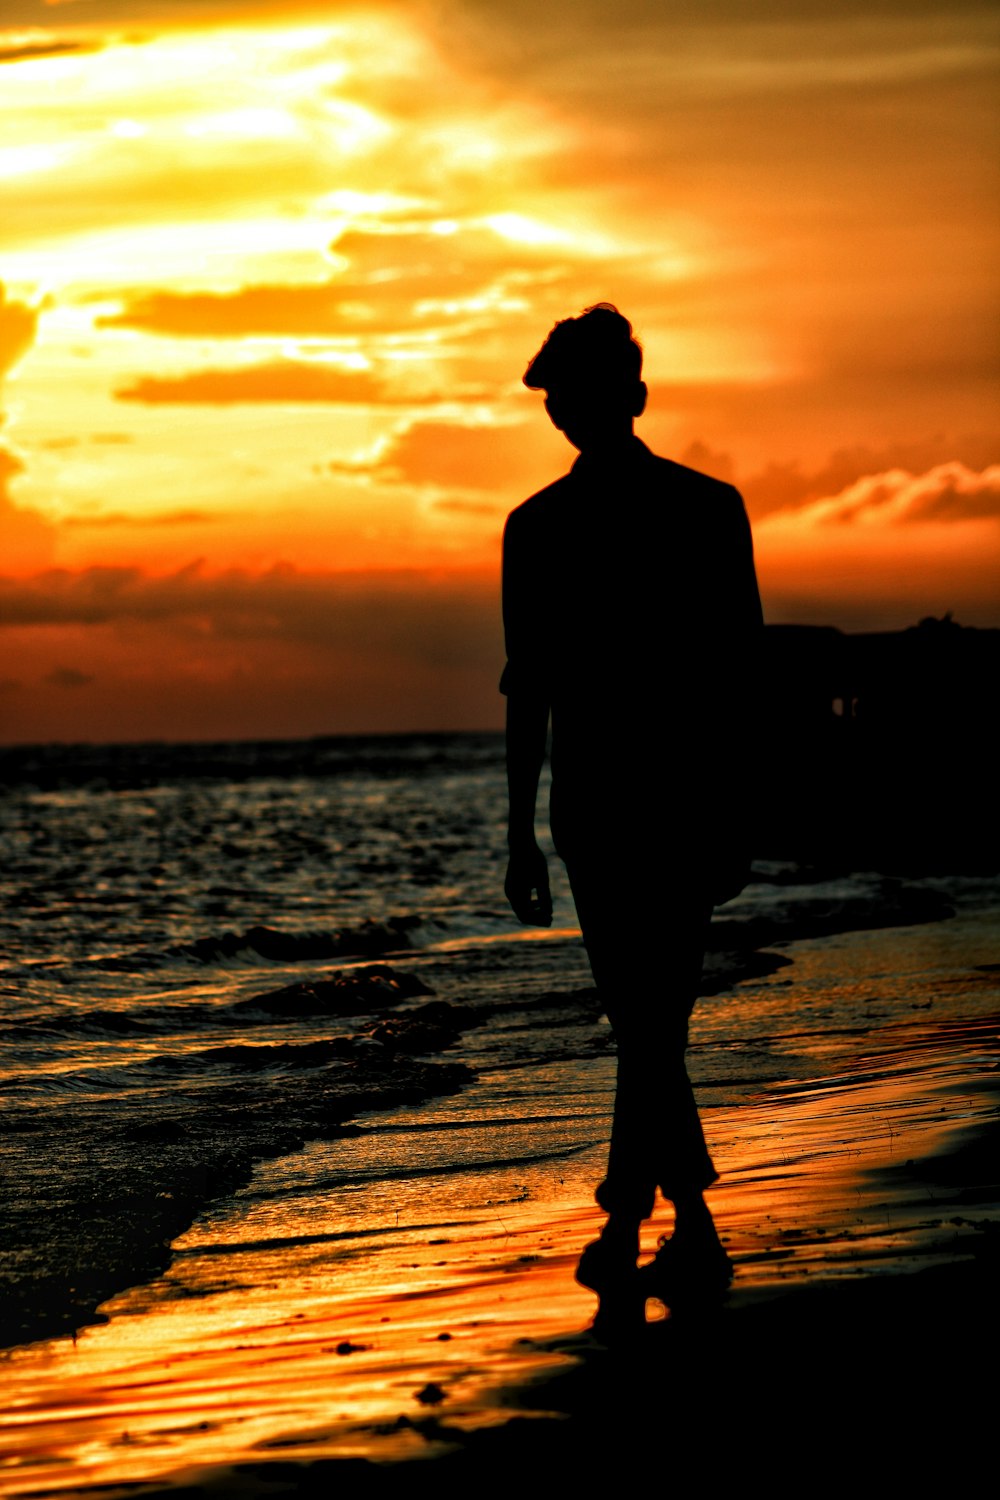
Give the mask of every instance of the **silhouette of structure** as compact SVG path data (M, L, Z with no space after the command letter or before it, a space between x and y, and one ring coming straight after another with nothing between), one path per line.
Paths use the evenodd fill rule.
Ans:
M962 627L946 615L894 633L844 634L831 627L771 625L764 632L760 684L757 822L752 841L754 855L904 873L996 870L1000 864L1000 778L996 773L995 725L1000 694L1000 631Z
M525 385L544 390L547 415L581 453L570 472L511 512L504 533L503 600L507 661L500 688L507 694L507 753L510 808L507 895L520 921L548 926L552 911L545 860L534 838L535 804L551 715L551 821L554 842L568 872L595 981L617 1041L618 1079L607 1173L596 1194L609 1219L600 1238L585 1250L576 1275L599 1295L603 1319L642 1319L647 1294L670 1302L719 1293L732 1273L702 1193L715 1179L683 1058L712 906L739 892L749 873L751 813L747 758L755 746L756 674L762 623L746 510L735 488L652 454L633 434L646 402L641 350L619 311L603 303L556 325L524 376ZM637 1271L639 1226L653 1211L657 1188L675 1207L675 1230L651 1265ZM631 941L637 915L645 909L657 912L669 954L667 984L651 984L645 953Z

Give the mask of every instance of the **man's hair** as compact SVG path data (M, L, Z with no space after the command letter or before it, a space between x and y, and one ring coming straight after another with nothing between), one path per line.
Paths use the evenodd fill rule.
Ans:
M613 304L603 302L587 308L580 316L557 322L523 376L523 382L528 388L550 390L564 384L588 383L608 387L627 386L641 379L642 349L632 333L632 326Z

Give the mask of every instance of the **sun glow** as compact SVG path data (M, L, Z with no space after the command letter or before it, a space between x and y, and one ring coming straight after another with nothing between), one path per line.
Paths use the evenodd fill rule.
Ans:
M17 145L0 147L0 178L10 178L54 171L68 164L76 153L76 148L70 143L52 144Z
M205 115L191 122L184 127L187 134L194 136L220 136L234 139L279 138L293 137L297 132L299 126L290 112L273 107L249 107L215 114Z
M987 340L995 247L984 121L996 116L992 77L963 40L961 103L940 68L909 83L905 59L929 53L920 18L863 33L795 25L764 40L752 25L676 28L667 11L636 35L557 8L531 35L512 29L498 7L486 32L444 8L368 5L318 22L293 0L226 22L132 25L127 36L93 5L54 7L52 27L0 34L0 181L4 246L0 264L0 505L5 565L16 575L122 567L154 579L204 557L207 569L468 570L492 621L498 536L507 509L565 469L573 457L519 377L552 323L598 301L615 301L636 324L651 394L639 434L655 449L737 481L749 499L770 614L802 617L804 600L836 624L838 603L873 590L893 625L940 607L973 624L995 618L981 560L993 558L995 445ZM874 481L904 471L912 482L876 512ZM65 651L96 650L97 635L80 623ZM51 622L31 641L41 660L58 639Z
M554 245L572 243L572 236L565 232L518 213L509 212L491 215L484 219L484 223L502 237L517 243L536 245Z

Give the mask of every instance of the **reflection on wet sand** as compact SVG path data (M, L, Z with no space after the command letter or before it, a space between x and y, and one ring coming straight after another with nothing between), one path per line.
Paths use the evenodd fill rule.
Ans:
M391 1462L413 1456L499 1454L512 1459L527 1430L510 1418L531 1414L531 1442L570 1442L567 1421L585 1441L587 1402L608 1401L609 1368L680 1380L694 1349L701 1377L711 1368L711 1349L751 1347L760 1371L784 1371L784 1402L830 1366L829 1332L841 1315L818 1313L840 1285L865 1295L864 1322L847 1336L855 1378L864 1381L873 1310L907 1270L981 1265L999 1216L982 1140L996 1107L996 1030L985 1021L888 1027L879 1034L880 1051L851 1071L767 1092L746 1105L711 1110L711 1137L728 1170L711 1203L738 1274L726 1305L695 1338L652 1302L643 1339L624 1352L603 1349L588 1330L596 1299L573 1281L574 1262L602 1216L585 1201L598 1145L559 1167L498 1184L480 1173L421 1185L419 1202L399 1203L398 1221L383 1209L345 1234L335 1194L326 1201L326 1223L288 1213L274 1230L232 1204L204 1217L180 1240L169 1276L106 1303L109 1324L7 1355L0 1474L7 1494L77 1492L89 1485L119 1486L241 1465L314 1464L321 1459L365 1458ZM715 1367L713 1376L730 1402L749 1375ZM900 1350L878 1348L891 1386ZM560 1436L544 1438L546 1413L561 1413Z

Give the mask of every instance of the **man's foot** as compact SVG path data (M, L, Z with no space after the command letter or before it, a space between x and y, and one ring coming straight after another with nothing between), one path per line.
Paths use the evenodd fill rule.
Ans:
M684 1306L709 1304L720 1301L725 1297L734 1274L733 1263L718 1239L699 1241L692 1237L677 1237L661 1239L656 1257L637 1272L643 1296L655 1298L673 1309Z
M645 1302L647 1293L643 1290L636 1261L638 1248L637 1237L629 1234L617 1235L606 1230L602 1237L585 1246L577 1266L575 1276L578 1283L597 1293L599 1304L592 1327L595 1336L607 1343L618 1342L640 1332L645 1326Z
M575 1277L578 1283L597 1293L600 1297L634 1281L638 1274L638 1268L636 1264L637 1252L607 1236L603 1236L585 1246L576 1268Z

